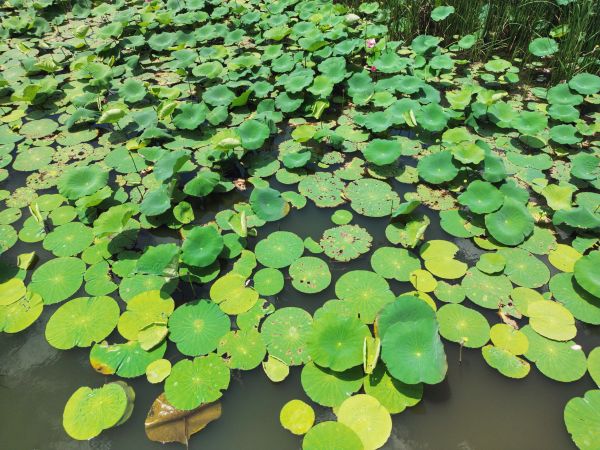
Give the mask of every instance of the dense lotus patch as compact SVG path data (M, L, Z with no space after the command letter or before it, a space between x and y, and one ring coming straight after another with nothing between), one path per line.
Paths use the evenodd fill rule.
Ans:
M444 381L448 367L444 346L471 347L498 377L525 378L532 370L563 383L579 380L588 372L597 385L600 377L598 346L587 355L577 342L582 323L600 325L599 240L600 173L597 138L600 76L584 72L553 86L518 86L520 76L563 51L561 36L538 36L529 43L529 56L518 62L496 57L472 65L463 51L483 43L479 34L461 35L451 44L434 35L418 35L405 44L391 39L376 2L364 2L354 10L328 0L306 0L281 2L196 0L180 2L78 4L65 13L47 2L17 8L8 1L1 21L0 94L4 100L0 120L0 332L16 334L43 318L47 343L56 349L89 348L89 363L96 372L112 379L102 387L76 389L64 408L63 425L70 437L86 441L127 420L133 411L134 390L113 378L142 378L164 387L145 418L146 435L155 442L187 442L222 413L219 401L239 371L261 370L275 384L293 376L295 365L308 403L294 399L273 414L305 450L384 448L393 430L391 416L419 403L429 385ZM598 440L597 390L571 400L565 407L565 426L579 448L592 448ZM441 3L430 12L436 27L457 10Z

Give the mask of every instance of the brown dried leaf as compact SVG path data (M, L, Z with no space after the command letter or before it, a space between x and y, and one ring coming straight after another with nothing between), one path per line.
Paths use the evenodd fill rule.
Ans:
M148 413L145 423L146 436L152 441L164 443L171 442L179 442L186 445L190 437L203 429L211 422L221 417L221 404L218 402L206 404L192 410L186 411L180 410L172 406L167 400L163 393L154 401Z

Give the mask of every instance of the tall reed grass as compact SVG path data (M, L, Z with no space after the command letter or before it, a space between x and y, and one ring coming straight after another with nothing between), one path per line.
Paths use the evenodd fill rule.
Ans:
M394 0L378 0L386 23L389 28L391 38L408 42L417 35L426 33L443 37L446 45L450 44L466 34L476 34L479 38L476 45L470 49L468 56L473 59L484 59L494 55L521 59L524 66L534 60L527 50L530 42L537 37L553 37L559 44L559 51L550 58L543 61L544 68L550 72L553 81L569 77L578 72L586 71L600 73L600 0ZM455 7L455 12L442 22L433 22L430 17L431 11L439 5L449 5ZM341 0L340 2L354 8L360 5L360 0Z

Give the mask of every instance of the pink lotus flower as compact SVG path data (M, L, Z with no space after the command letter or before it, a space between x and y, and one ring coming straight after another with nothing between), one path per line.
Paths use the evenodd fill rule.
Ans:
M366 44L367 48L373 48L376 44L376 40L373 38L371 38L366 40Z
M377 68L376 70L376 66L373 65L369 67L368 66L368 70L372 72L376 72Z

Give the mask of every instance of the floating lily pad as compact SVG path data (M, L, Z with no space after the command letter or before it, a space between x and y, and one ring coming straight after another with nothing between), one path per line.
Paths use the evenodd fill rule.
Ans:
M529 304L527 309L527 313L530 318L530 325L537 333L548 338L559 341L565 341L574 338L577 332L574 318L568 310L559 303L551 301L537 301Z
M351 310L355 312L364 323L373 323L378 312L387 304L394 301L394 295L389 286L388 282L380 275L373 272L362 270L355 270L344 273L336 282L335 289L336 295L347 303Z
M406 249L400 249L392 247L380 247L375 251L371 257L371 266L376 273L386 278L404 282L409 281L411 272L421 268L421 262L416 256Z
M301 382L304 390L310 399L319 404L325 406L337 406L361 388L364 375L361 368L357 366L351 369L342 372L338 372L318 366L313 362L308 362L303 368L301 374Z
M33 292L39 294L43 299L45 304L53 304L67 299L78 291L82 283L85 270L85 264L82 260L72 257L62 257L48 261L37 268L33 274L29 288Z
M266 353L266 348L261 335L256 328L248 328L235 331L230 331L221 338L218 348L218 353L222 355L224 354L228 357L227 362L230 368L234 369L249 370L253 369L260 365L264 358Z
M358 435L362 442L365 449L376 449L382 447L388 440L392 430L392 420L390 414L387 410L376 398L366 394L357 394L345 400L340 406L337 411L338 421L346 425L350 428Z
M331 282L331 274L328 266L325 261L319 258L311 256L302 257L294 261L290 266L289 271L293 287L301 292L312 294L320 292L327 288Z
M578 448L585 450L591 450L595 448L600 439L600 390L590 390L582 397L576 397L572 399L566 404L564 412L564 419L567 429Z
M310 334L312 325L312 317L305 311L299 308L293 307L286 307L277 310L266 319L261 328L261 334L265 342L269 354L279 359L289 365L298 365L306 362L310 359L306 348L308 335Z
M286 231L277 231L270 234L264 239L258 242L255 249L256 259L264 266L277 269L287 267L299 258L300 258L304 250L304 245L302 239L294 233Z
M304 435L313 426L315 419L315 413L311 406L300 400L295 399L286 403L280 411L280 422L284 428L297 435Z
M358 435L347 426L338 422L330 421L326 421L318 424L310 429L303 439L302 446L302 450L320 450L325 448L329 450L363 450L364 446Z
M332 228L325 231L321 239L320 244L326 255L335 260L340 261L349 261L357 258L362 254L368 252L371 246L372 238L370 234L363 228L357 225L343 225L338 227Z
M598 268L600 265L600 251L593 251L578 260L574 266L574 273L575 279L580 286L593 296L600 297L600 272Z
M439 325L440 334L446 339L458 343L462 346L473 348L478 348L483 346L489 341L490 328L488 323L484 316L475 310L463 306L459 304L448 304L441 307L437 312L437 318Z
M392 213L397 208L400 203L397 193L392 190L389 184L381 180L369 179L360 179L349 183L344 192L345 197L350 200L352 209L358 213L370 217L383 217Z

